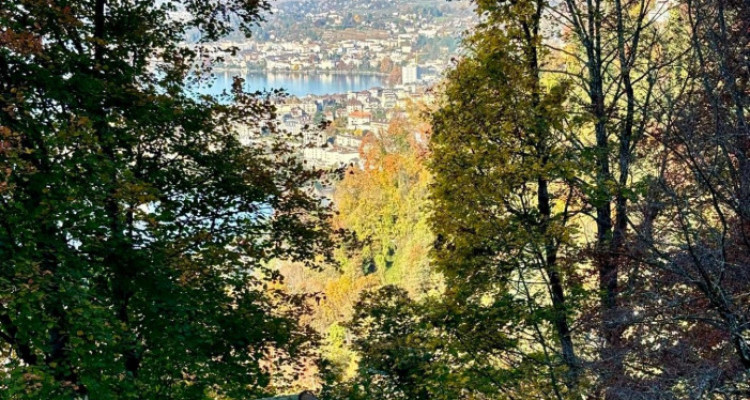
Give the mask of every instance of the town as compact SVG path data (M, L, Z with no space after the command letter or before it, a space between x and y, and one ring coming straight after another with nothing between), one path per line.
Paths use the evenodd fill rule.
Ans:
M251 39L234 35L220 44L237 49L235 54L228 57L217 67L234 71L295 72L325 72L340 73L363 72L393 76L392 82L411 83L420 81L414 70L418 69L423 80L435 79L450 63L450 57L457 50L462 33L477 21L467 3L453 3L431 0L413 2L397 1L350 1L306 1L279 1ZM198 40L197 35L190 40Z
M310 76L320 79L323 85L342 76L377 76L382 85L355 91L283 96L276 99L278 128L294 136L305 164L317 168L337 168L360 163L359 145L367 134L380 135L393 119L404 116L407 109L434 102L431 88L438 83L454 57L459 54L461 34L477 21L468 4L429 0L413 2L399 1L350 1L332 0L314 1L278 1L252 38L232 36L216 45L235 51L225 57L214 71L227 82L235 75L247 77L254 75L295 79ZM248 129L240 129L240 138L247 141L254 135Z

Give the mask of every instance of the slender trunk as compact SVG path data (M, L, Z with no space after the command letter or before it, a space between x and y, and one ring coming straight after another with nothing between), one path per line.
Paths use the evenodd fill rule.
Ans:
M744 318L739 318L734 314L730 314L724 317L724 318L728 325L732 342L735 348L735 352L739 358L742 365L746 370L750 371L750 342L746 337L746 333L749 322Z
M102 112L95 126L102 150L110 163L111 172L108 192L105 201L105 211L109 220L109 226L111 233L109 251L105 258L105 262L114 269L115 275L112 285L116 317L128 327L130 323L128 307L134 293L133 281L135 272L132 266L123 259L122 255L130 250L125 235L125 228L121 219L122 212L117 191L117 157L115 151L115 139L107 136L108 125L106 112ZM95 43L94 52L94 60L97 65L94 69L94 73L104 74L103 70L98 69L103 64L106 38L106 25L105 10L106 0L97 0L95 5L94 28ZM130 373L133 378L137 377L140 366L140 358L137 351L136 341L134 338L126 344L123 353L126 371Z
M620 345L620 336L617 332L616 319L619 270L614 250L624 242L624 234L627 222L626 217L626 199L622 196L614 196L612 192L614 181L610 163L610 142L607 124L609 120L605 104L603 65L601 45L601 1L595 0L589 3L587 12L588 36L582 40L586 51L591 112L594 119L595 145L594 163L596 167L594 193L591 203L595 208L596 237L595 262L598 272L600 299L600 312L601 318L600 333L605 342L600 355L601 362L614 364L615 368L602 368L605 388L616 375L620 361L616 350ZM628 156L630 144L620 142L620 164L628 164ZM614 204L617 220L613 222L612 208ZM627 179L627 174L621 174L621 178Z
M563 361L569 371L566 381L566 385L569 389L575 386L579 372L579 365L572 339L572 335L567 316L568 312L562 279L557 269L557 247L547 231L551 220L551 206L547 180L540 178L538 182L537 202L542 221L541 229L545 237L545 271L548 276L554 313L553 324L560 342Z
M563 361L568 370L566 381L566 386L570 389L576 386L579 372L579 365L572 338L571 328L568 322L568 308L564 291L564 283L558 271L558 249L556 243L549 230L552 220L552 212L548 178L540 175L537 179L537 206L541 218L540 231L544 238L544 268L549 280L551 298L554 310L553 324L560 343ZM537 142L535 146L542 165L549 164L549 129L542 121L544 116L539 114L541 103L540 73L537 38L541 13L544 3L540 1L537 5L537 10L531 24L523 24L527 43L529 68L532 72L532 109L535 114Z
M621 0L614 0L617 29L617 53L619 64L619 76L622 82L625 96L625 114L618 133L619 148L618 153L618 171L619 175L614 201L615 215L612 230L612 237L609 249L604 250L609 252L603 255L605 268L606 301L602 316L605 326L604 336L607 343L603 355L610 365L609 372L612 378L620 377L624 374L622 340L622 334L625 328L624 322L620 320L617 302L619 271L623 250L625 244L628 218L626 190L632 158L633 136L636 98L631 78L631 61L633 57L626 48L624 17L624 12ZM638 23L632 36L630 51L637 54L641 29ZM614 399L618 397L609 390L606 394L606 399Z

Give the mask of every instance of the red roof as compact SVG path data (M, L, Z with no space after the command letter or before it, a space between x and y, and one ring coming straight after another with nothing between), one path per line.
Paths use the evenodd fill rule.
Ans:
M371 113L362 111L354 111L350 113L349 116L353 118L369 118L371 117Z

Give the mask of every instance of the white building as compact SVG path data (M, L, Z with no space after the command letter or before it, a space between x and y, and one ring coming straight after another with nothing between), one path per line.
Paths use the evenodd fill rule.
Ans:
M349 148L358 149L362 142L362 138L353 136L345 135L336 135L335 144L338 146Z
M347 151L343 152L317 147L308 147L302 149L302 157L314 166L321 167L340 167L348 165L359 165L359 154L358 150Z
M299 106L306 114L310 115L314 115L318 110L318 106L316 102L312 100L308 100L300 104Z
M418 70L418 66L415 64L410 64L403 67L402 70L402 83L405 84L415 83L419 81Z
M362 111L349 112L347 124L347 129L355 130L358 129L368 129L371 118L371 113Z

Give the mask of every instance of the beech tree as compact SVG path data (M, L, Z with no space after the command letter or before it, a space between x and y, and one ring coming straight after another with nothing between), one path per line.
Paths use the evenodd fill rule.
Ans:
M243 93L237 80L232 91L218 98L196 94L191 85L205 75L215 54L207 44L238 28L247 34L269 4L261 0L110 1L18 0L0 6L0 150L0 351L4 360L0 380L1 398L97 399L175 398L253 398L272 389L270 372L276 363L292 363L290 356L303 356L309 347L308 333L295 322L306 302L272 288L280 277L263 266L273 257L312 263L314 256L327 254L330 244L327 228L328 213L306 190L316 172L303 170L280 141L258 135L249 146L238 142L236 128L240 123L255 131L274 132L272 104L266 95ZM181 44L188 30L200 32L202 42L193 46Z
M495 390L514 398L530 387L561 400L577 392L582 370L572 328L573 309L584 291L573 267L578 253L575 218L579 205L573 184L575 156L566 145L567 127L564 106L569 86L567 82L543 81L542 72L550 59L543 47L542 16L550 12L545 1L500 2L479 0L477 12L487 17L467 43L471 53L450 72L443 102L433 116L433 129L431 169L436 177L432 192L434 205L433 228L438 237L434 258L435 266L445 275L448 299L461 322L446 326L459 340L463 351L474 355L474 361L493 376ZM547 379L539 381L537 374L515 374L533 363Z

